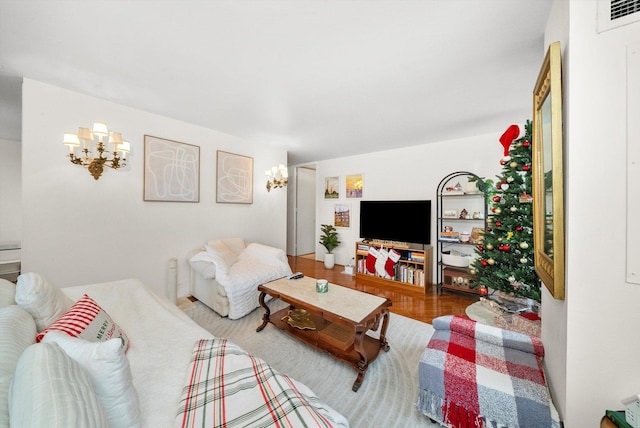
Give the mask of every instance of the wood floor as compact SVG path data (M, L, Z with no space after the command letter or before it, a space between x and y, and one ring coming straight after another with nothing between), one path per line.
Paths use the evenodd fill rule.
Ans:
M391 312L424 322L431 323L433 318L443 315L451 314L465 316L465 310L467 306L478 300L477 296L448 292L438 295L436 286L431 287L425 294L422 289L416 292L403 289L383 289L376 287L356 283L355 276L344 274L344 266L335 265L334 269L326 270L323 263L304 256L297 257L289 256L289 263L293 272L301 272L306 276L326 279L331 283L337 284L388 298L392 301Z

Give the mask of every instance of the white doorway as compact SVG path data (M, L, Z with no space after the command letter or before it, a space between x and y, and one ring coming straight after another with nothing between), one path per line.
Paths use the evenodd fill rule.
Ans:
M294 250L293 255L297 256L315 253L316 191L316 174L315 167L311 166L301 166L296 168L295 175L296 179L294 203Z

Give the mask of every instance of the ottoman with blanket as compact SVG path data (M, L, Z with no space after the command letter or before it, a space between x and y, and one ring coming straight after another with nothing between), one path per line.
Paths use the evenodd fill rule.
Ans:
M543 369L544 348L539 338L482 324L463 317L449 315L433 319L434 333L420 359L419 366L419 392L416 406L419 411L433 420L449 427L530 427L534 428L549 427L560 427L559 416L551 400Z

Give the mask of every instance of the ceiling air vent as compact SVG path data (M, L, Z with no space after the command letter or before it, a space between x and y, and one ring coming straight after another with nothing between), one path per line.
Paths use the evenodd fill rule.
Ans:
M638 21L640 20L640 0L598 0L598 32L602 32Z

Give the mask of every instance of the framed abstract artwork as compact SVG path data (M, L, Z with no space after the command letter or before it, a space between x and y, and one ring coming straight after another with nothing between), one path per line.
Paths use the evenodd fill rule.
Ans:
M339 199L339 177L325 177L325 184L324 199Z
M356 174L354 175L350 175L346 176L346 198L362 198L363 194L363 174Z
M251 204L253 201L253 158L218 150L217 155L216 186L216 202L221 203L228 203Z
M144 192L143 201L172 202L199 202L200 169L200 147L193 145L165 139L144 134L144 181L143 186Z

